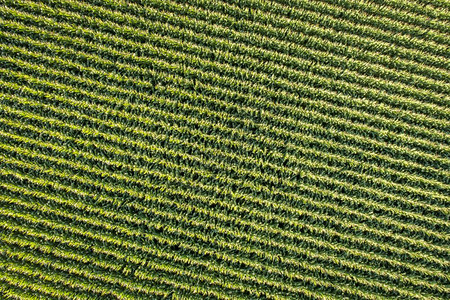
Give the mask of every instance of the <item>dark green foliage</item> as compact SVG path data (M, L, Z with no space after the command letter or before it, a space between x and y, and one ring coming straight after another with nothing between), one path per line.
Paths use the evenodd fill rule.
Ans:
M449 4L444 1L376 1L236 0L230 1L140 0L1 0L0 11L0 297L26 299L146 299L150 298L273 299L448 299L450 295L450 170L450 55L448 33Z

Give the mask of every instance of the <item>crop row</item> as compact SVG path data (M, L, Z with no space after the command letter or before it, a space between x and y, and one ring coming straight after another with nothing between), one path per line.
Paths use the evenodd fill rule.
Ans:
M170 251L159 251L152 247L137 245L132 247L133 242L126 243L133 248L141 249L145 248L146 258L147 262L132 256L127 256L128 263L131 263L141 265L144 272L148 269L152 269L162 271L162 272L177 273L181 276L185 276L202 281L206 281L213 285L217 285L222 286L222 288L234 289L243 292L247 291L254 295L251 291L251 286L242 285L242 283L233 284L232 280L226 280L226 281L208 276L205 270L196 272L184 271L181 269L174 266L171 267L167 264L165 269L163 265L156 264L158 258L153 258L149 260L149 254L153 253L153 255L158 254L161 256L169 256L170 261L183 261L188 264L198 265L200 262L194 258L192 259L175 255L170 255ZM210 273L212 269L216 274L220 273L223 275L228 275L233 274L235 278L237 275L241 282L253 281L258 284L267 285L283 290L283 289L292 292L300 294L302 290L294 287L282 282L278 283L274 282L266 277L266 279L258 279L259 277L254 275L250 276L246 274L241 270L240 272L234 272L229 269L224 269L219 266L215 266L210 263L202 263L203 267L208 268ZM106 233L109 231L105 229L98 234L94 234L95 237L108 240L108 237L114 237L114 244L121 243L121 239L113 235ZM59 227L64 224L62 219L60 222L51 220L49 226ZM91 226L99 226L99 222L94 220L91 218L84 218L86 222L90 222ZM158 238L148 234L144 234L151 240ZM204 289L202 294L208 291L213 294L214 290ZM24 219L27 223L34 218L30 216L30 217ZM320 284L312 278L308 281L311 283L311 279L315 285ZM51 214L53 216L59 212L54 209ZM224 293L216 292L215 294L221 298L226 298L219 296ZM142 235L139 231L133 230L134 234ZM64 231L76 231L71 227ZM19 215L23 218L27 214L21 213ZM69 214L60 212L59 214L65 214L67 219ZM116 251L108 251L109 256ZM265 291L271 299L270 292ZM326 286L326 283L322 283L322 285ZM116 228L120 228L120 226L115 226ZM123 229L129 232L131 230ZM43 218L43 219L45 223L45 218ZM188 285L186 288L190 288Z
M71 238L73 237L49 235L47 233L43 232L36 233L36 228L32 229L26 229L16 226L13 231L26 232L27 235L31 234L37 237L41 240L51 241L60 243L67 244L78 249L91 249L96 253L102 253L108 256L111 256L117 259L123 260L137 264L141 264L142 260L135 258L137 253L129 254L123 252L119 252L109 249L107 249L105 244L101 243L100 247L93 246L85 248L85 245L79 241ZM166 249L179 249L180 246L187 249L193 250L194 252L201 251L195 255L199 254L204 257L210 257L228 262L228 256L216 251L211 252L205 247L200 250L200 249L188 244L175 242L172 240L159 237L153 237L159 241L159 245ZM265 267L261 268L261 266L253 263L241 257L237 256L237 266L244 266L254 268L259 272L265 269ZM172 254L159 250L157 255L162 255L171 259L175 259ZM129 249L144 249L141 247L136 247L127 242L125 251L129 251ZM353 266L358 273L365 269L357 263ZM384 276L389 275L390 279L398 280L399 278L390 273L382 273ZM425 288L437 288L434 286L429 282L423 282ZM272 274L280 272L275 269L269 267L267 270ZM295 275L291 273L282 271L289 278L295 278ZM419 284L410 278L406 281L408 285L413 284ZM146 245L143 257L147 257L149 249ZM348 264L348 262L336 260L333 262ZM342 277L353 280L356 278L352 276L353 277ZM293 265L298 265L298 262L292 261ZM11 224L8 224L7 228L11 230ZM317 253L309 253L313 256L317 256ZM84 235L81 240L87 240ZM190 263L195 263L195 261L190 260ZM330 259L330 256L325 256L329 259ZM298 271L298 267L294 270ZM320 269L316 269L317 273Z
M165 223L166 225L166 222Z
M315 32L310 32L312 27L303 23L298 23L289 27L278 28L269 24L259 24L255 21L240 20L240 18L234 22L229 22L223 21L225 16L220 13L207 12L211 17L207 18L203 10L190 6L184 8L177 3L170 1L149 0L145 7L129 5L125 6L115 5L114 10L123 11L129 7L139 11L137 15L144 16L149 19L172 21L169 16L176 15L180 18L172 24L182 27L192 23L195 24L192 28L201 28L204 30L212 25L216 29L224 29L247 35L271 40L274 39L280 42L297 43L306 40L319 50L329 50L329 48L334 48L336 53L352 53L361 46L370 58L379 50L383 51L383 45L379 43L368 43L364 42L364 38L345 35L341 36L342 33L328 34L329 28L319 28ZM406 53L409 51L402 51L401 47L395 47L395 49L400 48L399 53L405 53L405 59L399 58L400 61L406 63L412 70L421 72L427 70L447 73L445 69L440 65L436 64L436 67L426 65L422 63L413 61L408 59ZM133 14L128 14L126 18L121 18L120 22L127 22L133 18ZM66 7L77 6L76 1L67 1ZM89 10L92 12L97 11L97 15L102 13L100 6L96 6L97 10ZM445 62L444 57L436 57L437 61ZM387 52L386 55L377 54L386 58L392 58ZM426 55L423 59L433 58L433 55ZM304 32L295 31L296 28L301 28ZM344 44L344 42L350 43L351 46ZM113 4L108 3L109 7ZM257 14L256 10L253 14Z
M84 27L88 26L93 29L121 36L127 39L131 38L136 42L144 41L153 35L148 33L148 31L155 32L183 40L188 38L200 45L209 44L212 49L216 49L222 51L232 47L233 51L241 51L239 47L249 47L246 43L241 44L236 48L236 40L225 39L218 48L218 44L221 40L207 35L194 32L188 29L163 22L155 21L146 21L132 15L109 11L99 7L92 7L85 5L76 5L77 9L89 14L89 16L80 16L77 11L73 12L60 10L56 12L52 10L47 10L47 15L60 21L70 21ZM263 50L259 47L251 47L251 51L246 51L244 55L253 57L260 58L257 54ZM313 56L304 57L309 61L310 66L316 62L320 52L312 51ZM39 23L45 26L51 25L47 22L44 22L45 18L41 16ZM271 56L278 55L268 47L268 53ZM413 80L409 80L408 83L420 81L424 79L416 78ZM291 60L298 60L298 58L292 55L287 57ZM339 58L338 68L342 68L342 58ZM333 54L325 53L328 62ZM313 50L304 47L300 53ZM444 88L449 89L442 86L442 81L437 90ZM192 51L187 46L182 51ZM93 16L98 15L99 18L90 18L91 14ZM282 64L289 63L284 58ZM72 31L70 33L75 36L77 33ZM429 91L429 93L434 93L436 89ZM440 101L436 97L434 101ZM443 80L441 75L439 80Z
M299 222L296 226L305 233L319 235L332 235L334 240L344 242L361 244L361 247L375 247L380 249L378 251L389 253L394 253L399 255L399 257L408 256L414 260L421 260L428 261L428 263L440 265L445 264L437 259L430 256L416 254L394 247L377 245L377 244L363 238L352 238L345 234L340 234L333 231L327 230L315 224L312 226ZM127 183L130 184L126 180L123 175L114 174L113 178L117 180L121 178L124 182L111 181L111 179L107 177L107 173L102 173L104 178L105 182L111 183L106 190L107 191L129 195L136 196L136 190L127 188ZM304 240L306 237L296 234L285 233L282 235L292 240ZM145 186L145 181L135 179L130 181L138 185L144 190L150 189L149 182ZM95 168L89 168L83 167L84 171L91 173L91 175L100 175L99 170ZM40 155L36 154L34 159L46 165L42 160L44 158ZM80 184L84 184L86 181L80 178L79 177ZM60 165L62 161L51 160L59 165ZM104 190L102 186L97 184L91 183ZM117 188L112 188L113 183ZM23 155L27 153L22 151Z
M338 2L351 3L348 5L363 9L371 8L370 12L379 13L381 12L387 14L393 13L397 16L393 18L404 19L410 21L414 20L413 22L421 24L426 28L440 25L444 32L446 32L446 24L441 21L447 19L445 10L435 9L438 8L449 8L447 1L440 1L442 0L433 1L424 5L424 2L415 0L416 1L400 0L389 0L385 1L381 0L372 1L378 4L374 7L368 2L359 3L355 1L341 0Z
M450 299L449 227L450 199L450 71L447 26L449 4L442 0L430 1L410 0L333 1L281 0L217 0L214 4L205 0L3 0L0 13L0 298L17 299L157 299L336 299Z
M154 287L150 287L140 284L138 280L131 281L106 273L101 273L90 268L79 268L80 264L74 266L73 260L83 263L90 260L87 258L80 258L77 254L68 255L60 250L53 250L27 242L25 239L19 240L9 237L2 237L0 252L8 256L8 261L2 265L11 273L19 274L23 281L24 276L30 278L33 283L28 287L32 289L37 286L34 281L47 283L44 288L38 291L41 292L49 288L51 295L65 299L92 299L93 295L104 297L112 296L119 299L130 299L146 296L161 296L168 295L168 289L165 291ZM38 248L41 252L41 257L24 249L28 248ZM50 284L54 284L61 285L67 289L65 293L59 289L52 289ZM120 291L117 287L125 288L136 293L135 295ZM46 257L42 255L48 254L52 252L56 253L54 257ZM106 264L110 269L115 263L109 262ZM153 285L158 281L153 274ZM58 262L62 257L65 258L64 263ZM164 282L164 277L161 276L161 282ZM14 248L15 243L20 247ZM80 291L84 292L84 298ZM85 281L89 278L89 282Z
M395 34L383 32L377 28L355 24L342 18L336 19L330 18L323 14L310 11L304 9L296 10L291 8L287 9L292 15L288 17L275 13L270 9L262 9L256 2L247 3L243 2L236 5L219 1L214 5L204 0L189 1L183 0L177 0L175 5L179 7L175 12L182 15L186 14L203 20L244 31L259 33L269 36L268 32L261 30L262 26L269 27L269 31L289 28L293 31L284 31L286 35L293 34L299 35L305 34L346 45L356 46L365 49L369 48L393 57L401 57L422 62L430 56L436 56L436 58L444 58L449 52L445 46L431 41L430 39L426 41L410 37L404 37L399 31ZM171 1L167 1L163 4L158 0L150 1L155 7L167 9L168 5ZM253 5L254 10L241 9ZM280 35L275 37L282 39L286 37ZM276 5L265 6L273 9Z
M191 165L200 165L204 169L206 165L212 172L223 170L225 168L226 173L230 175L234 170L238 178L243 175L248 178L254 178L263 183L272 185L278 182L275 177L265 176L258 176L258 174L250 170L248 171L230 166L231 167L225 167L223 164L219 165L213 161L204 159L201 161L196 156L186 155L182 152L166 150L166 149L153 146L149 146L138 142L127 139L120 140L118 139L111 139L111 136L105 135L101 133L96 133L94 136L90 134L86 136L90 141L94 137L99 134L105 137L107 140L121 143L121 149L117 147L117 143L114 148L113 148L100 142L101 143L88 143L84 142L80 139L77 139L73 146L84 145L83 149L93 151L100 151L101 153L105 153L109 152L116 157L120 155L127 161L126 157L135 159L141 163L146 162L144 164L153 163L154 159L149 159L147 155L136 155L130 154L125 150L127 145L135 148L136 146L159 155L164 154L169 154L168 158L178 158L182 160L186 163L190 162ZM25 126L27 130L33 130L41 135L44 134L50 137L58 137L58 141L62 139L66 144L68 140L74 140L71 137L54 131L49 131L42 128L38 128L29 125L27 126L22 122L19 128ZM358 216L358 220L362 215L355 214L345 210L339 209L335 206L325 205L321 204L316 208L320 208L322 212L324 207L333 208L333 212L348 215ZM263 191L259 185L259 187L245 182L226 179L219 178L217 179L225 180L225 183L237 183L243 185L243 187L250 187L260 192ZM167 140L167 136L161 135L146 135L146 142L150 138L155 141ZM428 218L420 218L417 214L412 220L418 221L420 219L424 221ZM199 176L200 177L206 176L208 178L215 175L209 175L203 171ZM426 237L436 236L430 232L425 230L426 234L423 236ZM430 220L430 223L426 226L431 226L438 220ZM15 125L17 129L17 123L6 122L8 125ZM284 184L288 185L292 185L292 183L288 181L284 181ZM303 200L303 204L311 207L308 202ZM188 168L187 172L199 172ZM82 131L75 135L79 136L84 133ZM397 226L397 228L401 228L403 232L406 228ZM196 145L188 143L187 147ZM379 206L374 206L371 204L372 207L379 209ZM385 225L392 222L381 222ZM297 188L302 188L302 185L297 185ZM176 141L175 145L180 143L180 141ZM408 214L401 213L404 216L408 216ZM202 151L207 155L209 154L203 150ZM302 199L297 197L297 201ZM412 231L417 231L418 227ZM420 233L425 229L420 229ZM367 205L369 202L363 202ZM277 193L276 190L271 192ZM35 134L34 137L38 137Z
M239 1L229 1L236 5L240 5L244 4L265 11L269 11L287 17L300 17L304 15L302 10L314 12L317 17L310 20L320 20L320 24L328 24L336 20L349 23L355 26L367 27L376 31L381 31L385 34L400 33L407 37L411 37L426 41L428 39L434 41L439 44L448 44L449 42L438 28L434 29L426 26L421 26L422 21L415 23L410 23L410 21L417 16L410 16L407 22L381 14L377 14L378 10L369 12L366 8L370 5L369 1L357 9L352 4L359 5L355 1L349 5L343 4L343 1L334 1L330 4L329 1L317 1L313 3L305 0L301 0L287 3L283 0L277 1L270 5L263 1L256 0L241 0ZM286 5L291 4L296 3L296 7ZM341 26L338 22L334 26Z
M325 113L330 113L338 115L342 115L343 114L348 115L347 119L360 119L367 123L367 122L372 123L375 121L368 121L372 119L377 119L377 117L372 115L361 115L361 113L356 113L351 110L339 108L335 106L331 106L326 104L326 102L321 101L320 105L321 104L325 105L325 107L329 107L329 109L325 109ZM381 121L376 122L377 127L379 127L381 123L382 124L398 124L398 120L397 122L393 120L386 121L383 123L382 121L384 118L381 119L378 119ZM400 115L398 113L391 116L397 119L400 117L406 117L406 115L410 115L406 118L410 119L414 115L410 113L404 113ZM319 103L313 104L314 103L309 101L305 103L305 104L312 108L316 110L320 107ZM289 109L293 110L294 111L298 110L298 107L295 107L291 105L286 105L288 106L283 105L287 108L282 110L284 114L284 112L288 113ZM426 126L430 126L430 125L429 121L424 121L427 119L426 118L420 117L419 121L418 119L419 124L424 123L422 122L427 122ZM419 127L414 126L413 129L416 133L417 134L422 132L424 130ZM436 134L437 133L425 133L424 131L423 136L430 138ZM294 100L291 96L286 99L286 96L280 99L284 101L288 100L292 102ZM399 129L401 128L402 132L403 132L409 128L402 125ZM144 63L144 58L140 59L138 59L137 62L140 64ZM227 90L223 90L225 91L218 95L218 97L223 97L222 95L227 93ZM164 70L168 68L167 63L166 64L161 66ZM150 89L154 89L154 86L152 85L147 84L149 90ZM147 69L145 69L145 73L147 73L147 77L149 72L152 72ZM385 107L384 111L392 111L392 109L386 108ZM244 97L240 96L242 93L238 93L237 95L240 99ZM276 97L281 98L276 94L272 93L274 97ZM444 128L446 127L445 123L440 123L443 124L438 126L444 126ZM41 36L46 33L42 32L38 34ZM161 65L161 62L155 61L158 65ZM173 73L173 67L169 67L169 71L170 69ZM218 94L216 90L211 91L216 94ZM145 60L147 60L146 64L148 65L149 63L148 59ZM201 87L203 90L204 86L205 85L198 86ZM267 101L268 100L262 99L262 101L265 101L267 104ZM83 44L83 48L84 47L88 46L85 44ZM212 80L217 81L213 76ZM187 80L187 82L192 82L192 80ZM352 105L355 104L354 100L353 102L352 100ZM137 68L137 70L141 70L143 69ZM345 100L344 103L341 102L340 104L345 104ZM338 124L342 123L344 122L338 122ZM436 125L435 123L431 122L431 124L435 124ZM136 61L136 59L137 58L132 59ZM261 99L258 99L260 103ZM392 126L393 125L386 125L388 126ZM186 79L183 81L186 82ZM288 114L292 114L292 111L291 113ZM83 54L80 55L83 56ZM126 71L126 69L123 70ZM208 89L211 90L211 88ZM436 123L439 124L439 122ZM162 80L164 79L159 79ZM229 90L228 93L229 95ZM332 96L331 94L330 97Z

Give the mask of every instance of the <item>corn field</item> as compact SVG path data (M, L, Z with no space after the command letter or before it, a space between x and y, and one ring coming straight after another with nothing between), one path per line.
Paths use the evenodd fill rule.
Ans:
M450 1L444 0L26 0L0 0L0 299L450 299Z

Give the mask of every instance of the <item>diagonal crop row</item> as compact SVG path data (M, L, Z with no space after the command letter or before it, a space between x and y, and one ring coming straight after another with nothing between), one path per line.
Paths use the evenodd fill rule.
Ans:
M91 246L90 248L96 250L94 252L103 253L109 256L111 255L120 259L127 257L127 261L130 261L137 264L141 264L142 260L134 258L132 260L129 255L125 256L122 252L117 252L113 250L106 250L103 243L102 247L98 248ZM84 247L80 242L73 240L65 235L62 239L57 237L53 235L49 237L50 236L40 233L38 234L39 238L42 239L66 243L71 240L73 242L68 242L72 245L79 245L79 247ZM202 247L201 254L221 259L225 259L222 255L215 251L210 253L207 249L203 248ZM10 229L10 224L6 227L11 230L23 232L27 234L35 233L35 229L30 229L26 231L20 227L15 227L14 229ZM169 240L164 241L160 240L161 243L166 244L166 243L173 244L173 242ZM182 246L191 249L198 249L195 247L191 247L185 244ZM259 270L263 270L254 264L249 265ZM163 251L159 250L157 254L168 255ZM238 259L240 265L246 261L244 260L243 262L242 257ZM126 249L135 248L128 243L126 244L130 246ZM428 281L424 287L429 287L430 283ZM413 283L410 277L407 282ZM361 267L354 270L361 271ZM170 259L174 259L172 255ZM269 271L273 274L273 270ZM288 278L292 278L289 274ZM176 247L178 250L178 243ZM314 256L316 254L310 253ZM143 247L137 247L140 249ZM341 261L344 263L346 261ZM148 248L145 249L149 250Z
M91 280L95 279L105 282L118 280L106 274L96 274L89 270L81 269L71 266L67 266L67 259L65 262L66 264L61 263L56 260L52 260L41 256L37 256L28 252L21 250L14 249L14 251L10 250L8 251L4 246L1 251L9 255L10 259L13 259L27 263L28 266L19 267L11 266L10 271L21 274L21 275L37 277L44 280L62 283L70 287L74 287L74 283L66 280L61 276L56 275L60 272L82 276ZM146 274L146 279L156 282L159 280L163 283L170 285L169 282L178 287L189 289L189 287L180 283L177 283L163 277L159 278L155 275ZM142 290L144 297L156 296L162 293L152 287L146 290ZM141 290L139 285L132 282L126 283L124 283L129 290ZM213 291L208 292L203 289L203 295L211 295L215 293ZM33 270L29 267L30 263L36 267L42 267L38 270ZM222 295L218 295L218 299L232 299ZM119 297L119 299L130 299L130 297ZM196 289L191 288L191 290L202 290L200 287ZM67 297L67 299L74 299L73 295L72 297ZM135 296L131 298L139 299L140 298ZM52 271L43 271L46 269L50 269Z
M439 21L439 18L445 17L445 13L439 13L438 10L422 5L414 4L414 1L403 1L405 0L398 1L394 0L382 1L378 0L369 2L368 1L360 2L350 0L341 0L335 1L331 0L323 0L323 2L334 4L338 4L343 9L353 9L363 11L365 11L370 14L385 16L393 20L399 20L404 22L422 27L425 29L433 29L446 34L448 25Z
M12 299L35 300L36 296L32 291L36 291L46 295L46 299L55 300L59 298L54 297L50 294L44 289L41 289L37 286L40 284L34 285L29 282L23 280L23 277L20 281L16 276L11 276L11 274L5 274L0 280L0 296L6 299Z
M321 24L327 24L333 20L340 20L386 33L386 34L401 33L406 37L416 38L420 41L426 41L431 40L438 44L445 45L449 43L445 36L437 30L430 28L425 29L419 25L410 23L380 15L363 11L362 9L356 9L349 7L344 8L336 3L327 3L327 1L318 1L313 3L303 0L296 1L297 7L289 7L292 1L288 3L282 0L269 5L263 1L255 0L247 0L243 1L231 1L237 5L244 3L247 6L256 7L264 11L268 10L287 17L301 17L304 12L297 10L299 8L316 13L318 20L323 20ZM341 26L338 22L335 26Z
M234 0L226 1L184 0L3 0L0 9L0 298L17 299L157 299L336 299L449 299L450 239L450 75L448 25L450 5L443 0L344 0L290 1Z
M161 23L155 22L146 22L139 26L146 29L149 27L153 27L155 31L162 32L166 32L166 35L174 35L182 29L168 25L157 25ZM121 35L127 37L139 35L133 39L140 41L140 40L148 38L147 30L143 31L139 34L138 34L137 29L133 27L134 29L125 30L125 32L125 33ZM193 37L198 36L197 43L203 44L208 41L210 41L216 46L219 40L214 39L205 35L198 35L198 34ZM245 51L246 56L253 56L258 59L261 54L261 49L252 47L252 51ZM221 48L228 48L232 47L233 51L241 51L242 46L248 48L248 46L243 45L239 45L240 47L233 46L234 42L230 44L229 42L227 43L221 43ZM121 25L113 29L114 30L109 29L103 25L101 29L113 34L116 35L124 31ZM99 19L90 22L91 26L98 28L98 21L101 24L106 24L110 27L112 25L110 21L103 21ZM41 26L48 26L50 25L48 21L49 20L45 21L45 16L34 20ZM8 10L8 13L4 15L9 18L14 15L17 19L19 11L12 10ZM187 37L186 34L192 36L192 32L188 31L187 33L179 32L181 33L177 35L184 40ZM317 58L321 56L319 53L315 52L313 56L309 56L309 59L313 61L317 60ZM69 29L70 35L78 35L81 31L75 31ZM136 19L130 18L136 23L140 24L143 22L139 19L135 18ZM76 18L78 14L74 13L70 13L70 19ZM271 52L269 57L273 58L275 53ZM406 83L416 82L419 80L410 80ZM24 19L24 12L20 12L22 16L20 18ZM81 25L86 25L84 21L82 22L77 22ZM34 15L30 15L27 19L28 22L31 21L30 17ZM435 86L434 85L434 90L439 89L439 86ZM289 60L296 59L289 55ZM286 64L286 59L283 59L282 63ZM327 61L329 61L329 55L327 52ZM338 61L342 64L342 58ZM85 20L85 16L80 19ZM313 65L310 61L309 66ZM127 19L121 18L122 21ZM305 52L305 48L301 53ZM255 54L260 54L256 57ZM396 73L396 78L399 79L397 75ZM77 18L80 18L79 14ZM267 54L263 55L267 57ZM420 80L421 83L424 80ZM440 87L442 88L442 84Z
M348 117L352 119L356 118L360 118L360 116L358 115L352 114ZM416 134L421 131L420 130L420 129L416 127L414 130L415 130ZM342 109L341 109L340 113L342 116L342 113L348 114L348 111L342 111ZM425 134L424 132L424 137L425 135L428 139L429 138L431 133L430 133ZM290 106L286 106L286 110L284 111L288 111L288 108L293 108ZM405 127L403 126L401 130L404 131L408 127ZM370 120L370 117L365 117L364 120ZM377 127L378 125L379 124L384 124L381 122L377 122ZM446 141L446 139L439 139L442 141ZM386 123L393 123L389 121L387 122L383 122ZM148 87L153 89L155 87L151 86L153 87ZM294 111L297 110L299 109L297 108L296 110L294 107ZM314 106L317 107L317 104ZM241 96L238 97L242 98ZM292 114L292 113L293 112L289 113ZM322 123L325 124L327 123ZM323 118L322 116L321 118ZM381 119L380 121L382 121ZM361 126L360 124L359 126ZM372 132L374 132L373 130ZM139 71L139 68L138 69ZM147 72L148 74L148 71ZM372 117L373 119L373 116Z
M432 21L436 22L443 26L445 28L446 23L437 22L443 20L448 20L448 15L446 9L450 8L447 2L440 0L429 2L425 2L418 0L409 1L405 0L393 0L383 1L377 0L373 2L378 3L378 8L384 2L391 7L399 10L403 9L413 14L423 15L428 17L428 24Z
M153 29L158 32L163 32L170 33L169 28L173 31L183 30L183 27L175 26L170 27L169 23L164 26L153 27L158 24L158 20L153 20L150 22L141 19L127 13L127 19L121 18L106 17L106 19L117 19L122 22L129 22L129 25L137 26L142 29L146 30ZM284 59L279 62L285 64L293 60L295 61L296 57L305 55L305 51L314 55L307 56L312 62L316 62L319 57L326 58L325 63L330 64L333 57L333 53L327 52L327 53L307 48L301 47L302 51L295 52L296 55L288 55L288 60ZM403 82L406 84L416 84L427 79L419 77L410 77L411 74L405 73L398 69L396 73L392 73L382 65L376 65L376 67L384 71L377 76L386 76L388 72L395 80L395 81L409 79L411 80ZM229 47L227 43L224 44L221 39L216 37L213 39L209 35L199 34L197 39L198 43L203 44L212 39L212 44L211 46L219 44L221 49ZM128 2L127 8L139 15L147 15L149 10L153 12L148 6L145 10L138 6L134 6ZM255 56L255 58L260 57L262 52L260 48L252 47L252 51L244 52L246 56ZM101 7L97 6L95 10L89 9L90 13L98 14L100 12L107 15L107 11L103 12ZM342 67L343 61L343 57L341 57L336 60L336 67ZM193 33L185 28L184 34L178 37L184 40L188 37L186 33ZM116 10L121 11L126 8L124 6L116 5L112 6ZM360 69L364 73L368 71L367 67L370 65L365 64L361 61L365 67ZM239 48L233 49L239 52L241 47L246 47L246 44L240 44ZM429 92L433 92L440 89L437 86ZM344 65L349 68L349 61ZM113 5L118 2L111 3L110 1L109 6ZM279 53L272 53L272 55L279 55ZM376 71L375 69L370 72ZM403 76L397 76L401 74Z
M202 20L213 22L242 31L256 32L267 35L267 31L262 31L260 26L264 26L268 24L276 30L291 28L294 34L307 34L313 36L320 36L325 39L363 48L369 47L387 55L395 57L400 57L421 62L426 61L431 56L438 59L445 58L449 53L445 46L429 41L419 40L411 37L407 38L399 34L386 33L377 28L363 26L349 22L341 18L337 19L303 9L299 10L288 8L292 16L287 17L273 12L273 10L263 10L253 2L249 3L241 2L237 4L219 2L215 6L203 0L190 1L180 0L175 1L184 14L194 15L192 10L199 14L208 13L208 18L202 16ZM154 1L157 7L162 7L160 2ZM252 12L244 8L254 6ZM273 5L269 7L280 9L280 6ZM164 7L168 7L165 2Z
M114 263L109 260L98 258L96 259L90 256L80 255L76 252L62 250L40 244L29 242L22 238L18 239L4 238L1 241L15 245L19 244L20 248L27 248L35 250L45 255L51 255L50 259L59 258L65 259L66 266L70 266L70 272L81 275L86 272L90 274L98 274L98 276L92 276L91 279L96 279L106 284L112 283L126 286L127 288L134 285L132 281L122 279L121 274L127 276L131 274L138 269L147 271L152 269L156 271L172 273L177 272L180 276L183 271L175 266L171 263L156 260L156 258L151 260L144 260L133 257L124 260L136 264L136 269ZM154 289L154 286L140 290L141 292L145 291L145 294L150 295L154 293L160 293L159 289ZM190 273L193 278L209 277L203 271L201 276ZM194 261L185 259L184 262L189 264ZM227 284L232 289L232 285L226 283L221 285L226 288ZM216 293L219 297L224 295L224 293ZM259 294L255 291L255 296L260 296L264 293ZM275 298L269 294L265 295L269 298ZM108 272L106 276L102 275L104 271ZM81 270L76 268L78 266L82 267ZM113 274L118 272L118 276ZM160 279L165 279L162 275ZM111 253L103 251L110 255ZM137 286L134 290L139 289ZM180 279L179 283L183 283ZM214 270L219 272L219 269ZM214 294L212 290L210 293Z
M12 263L8 262L2 262L0 258L0 271L2 274L0 280L8 284L5 295L11 296L6 298L19 299L36 299L36 292L42 297L44 296L48 299L88 299L88 297L84 295L84 296L79 292L67 291L63 290L61 286L57 288L41 282L37 281L36 277L40 279L48 278L40 272L36 272L29 267L24 267L25 270L19 271L17 267L12 266ZM4 250L0 249L0 255L9 254ZM32 294L25 294L23 291L25 291ZM8 261L12 259L12 257L8 257ZM18 292L13 292L18 290L23 290Z
M288 182L290 181L285 181L286 184L288 184L292 185L293 184ZM132 142L134 145L135 143L135 142L128 140L127 143ZM434 219L433 222L435 222L438 220ZM140 146L138 143L139 147L142 147L142 143ZM155 148L153 148L152 150L153 152ZM413 219L415 219L419 216L417 216ZM148 134L146 136L150 137ZM299 188L302 186L298 186Z
M91 283L101 276L88 276L91 282L87 282L81 278L77 280L71 276L79 270L72 267L69 272L61 276L57 272L49 271L44 268L34 269L29 264L25 265L13 262L13 257L21 261L19 263L25 263L12 253L21 252L16 249L11 249L5 250L1 249L0 253L8 255L7 262L4 262L0 268L4 268L3 272L10 274L14 274L24 282L32 283L26 286L33 291L33 287L40 286L36 283L45 283L45 288L37 291L46 294L45 290L53 284L57 285L58 289L53 290L50 294L59 298L68 299L91 299L94 295L98 297L113 297L116 299L131 299L136 298L127 293L122 292L117 290L109 289L107 283L101 282L102 285ZM161 296L169 294L156 289L153 289L146 294L148 295ZM12 237L2 236L0 244L11 244ZM15 242L19 245L21 250L29 245L24 240ZM11 284L21 287L19 281L9 277ZM126 287L130 290L136 290L133 286L139 284L134 284L130 281ZM109 279L113 277L106 277Z
M241 276L241 280L245 281L250 279L250 277L246 279L242 273L238 273L234 272L235 276ZM224 287L233 288L232 284L228 283L221 283ZM297 289L293 288L292 287L291 292L301 293L302 291L301 289ZM146 264L146 266L153 268L158 267L154 265L153 266L153 261L151 262ZM266 278L265 282L263 279L263 282L258 282L261 284L270 284L270 279L269 282ZM199 278L199 275L194 275L194 273L190 273L192 277L197 278ZM203 274L202 275L201 277L205 277L201 280L207 280L208 276ZM289 290L288 284L287 286L286 284L284 288L285 288ZM108 236L103 233L102 232L102 236ZM182 270L178 269L178 272L183 272ZM283 289L283 286L279 286L277 287ZM215 269L216 272L219 269ZM320 284L317 281L316 284ZM307 290L305 290L305 293L307 293ZM266 295L269 296L270 298L270 295ZM234 287L234 288L238 288L236 287ZM217 283L219 282L218 280Z
M314 227L306 225L301 225L306 229L315 233L319 233L327 235L331 234L341 239L345 240L345 235L339 234L333 231L317 228L317 225ZM114 191L118 193L124 192L129 195L133 195L136 196L136 191L131 190L122 184L117 185L117 188L107 185L101 185L101 189L105 189L107 186L106 190ZM440 265L445 264L445 262L439 262L439 260L431 257L427 257L423 255L413 255L412 253L408 253L411 259L417 259L421 258L429 262L428 263ZM407 255L408 251L397 249L399 251L395 251L393 247L385 246L380 248L383 251L398 254L402 254L401 256ZM303 236L296 234L283 233L286 236L293 240L297 239L304 240ZM353 238L354 242L359 241L359 243L363 242L363 239L359 238ZM376 245L365 240L366 247L370 245L374 246ZM120 178L121 176L116 173L113 177ZM80 178L77 180L81 180L81 183L86 180L84 178ZM36 154L35 158L39 158L41 155ZM95 186L98 186L98 180L96 184L92 182ZM18 151L23 154L26 154L26 152ZM101 175L105 178L106 174ZM135 183L140 181L134 180ZM72 179L75 180L76 176ZM5 146L2 147L5 149ZM36 168L36 166L33 167ZM391 248L391 250L388 249Z

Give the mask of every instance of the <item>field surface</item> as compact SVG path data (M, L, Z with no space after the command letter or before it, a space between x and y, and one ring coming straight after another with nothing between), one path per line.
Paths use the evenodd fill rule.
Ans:
M450 299L450 2L446 0L213 0L0 0L0 299L444 299Z

